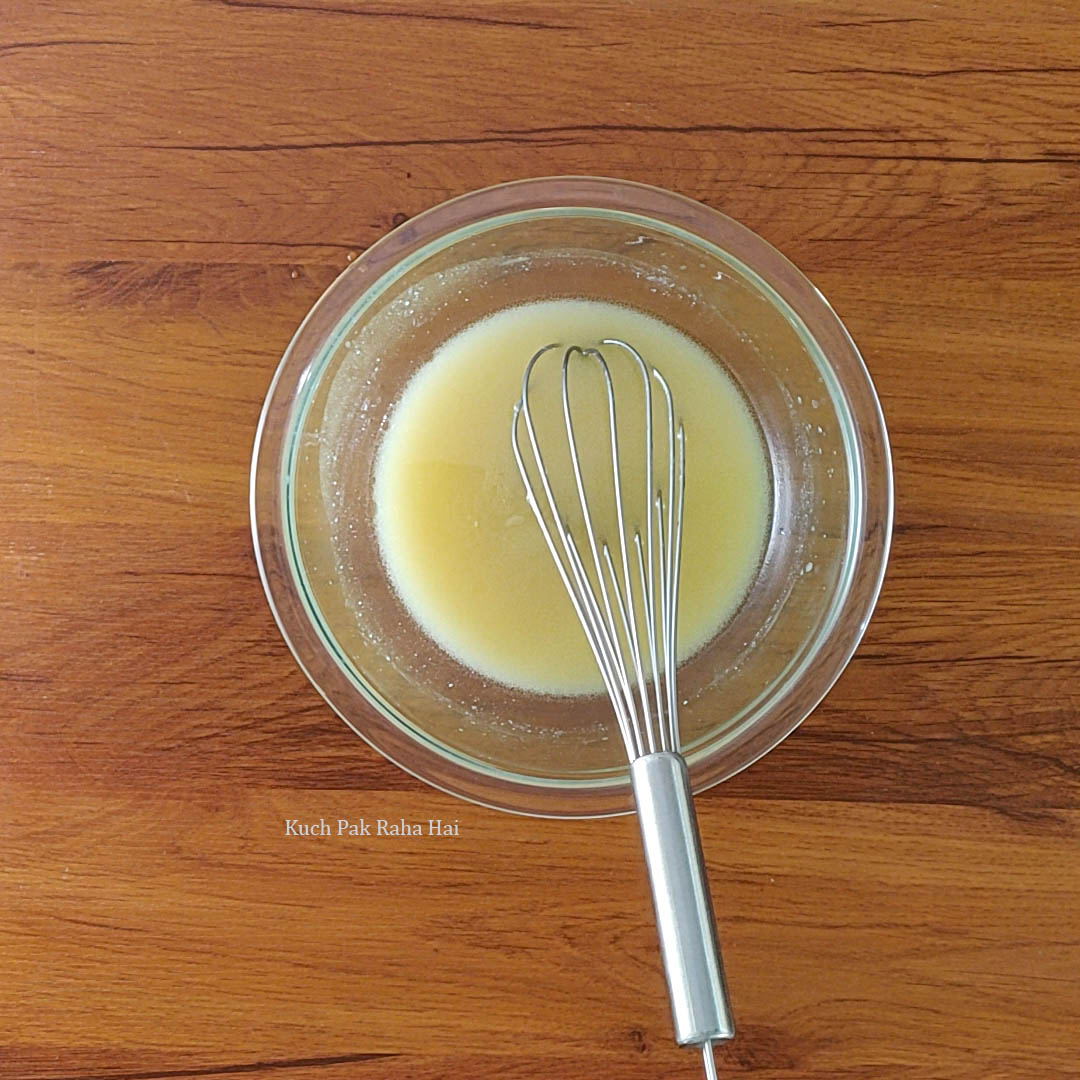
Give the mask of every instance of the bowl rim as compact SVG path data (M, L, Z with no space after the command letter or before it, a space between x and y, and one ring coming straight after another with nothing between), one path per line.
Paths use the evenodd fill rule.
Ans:
M633 181L590 176L556 176L517 180L468 192L428 209L377 240L329 285L301 322L274 372L257 425L251 464L249 506L255 559L271 611L296 661L325 700L356 734L398 767L438 789L482 805L532 816L599 818L633 811L629 779L555 781L472 768L462 756L449 757L417 727L403 728L374 691L364 692L332 659L329 648L300 598L301 585L286 553L290 474L284 466L290 433L329 340L366 297L383 288L394 269L461 230L529 216L577 211L635 217L719 251L745 268L765 290L780 299L825 375L833 378L857 429L855 455L865 491L854 501L859 512L849 540L849 579L834 603L837 611L819 646L787 681L774 709L741 742L722 769L708 767L722 747L688 757L694 791L702 791L742 771L786 738L817 707L847 666L866 629L884 582L895 508L891 453L881 405L865 364L848 331L818 288L785 256L757 234L722 213L684 195Z

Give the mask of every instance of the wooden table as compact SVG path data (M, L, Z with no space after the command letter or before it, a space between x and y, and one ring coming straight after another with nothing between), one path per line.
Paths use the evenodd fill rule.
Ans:
M294 327L345 263L400 220L466 189L527 175L590 172L654 182L706 201L759 231L807 271L846 319L878 383L894 442L898 502L894 555L879 610L860 653L822 708L767 760L699 801L740 1036L720 1054L723 1074L788 1080L1073 1079L1080 1069L1080 734L1077 709L1080 488L1080 122L1080 8L1056 3L684 3L296 0L181 0L168 4L8 0L0 33L1 765L0 1076L25 1080L271 1077L276 1080L698 1077L699 1059L674 1048L633 820L557 823L500 815L439 795L379 758L334 717L297 668L277 632L257 578L247 523L247 463L263 393ZM286 817L458 818L457 839L286 838Z

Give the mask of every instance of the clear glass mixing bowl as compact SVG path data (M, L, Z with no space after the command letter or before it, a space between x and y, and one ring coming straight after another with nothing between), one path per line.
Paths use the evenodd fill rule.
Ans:
M538 298L574 295L614 300L656 315L696 339L723 363L745 393L767 447L773 483L772 527L758 575L735 618L679 670L682 739L695 791L733 776L781 741L813 710L843 670L866 627L882 582L892 532L892 472L886 428L873 385L851 338L820 292L781 254L746 228L695 201L653 187L602 178L560 177L516 182L474 192L425 212L388 234L346 269L312 308L285 353L270 387L256 436L251 479L251 514L256 555L270 605L295 658L324 697L356 732L398 765L443 790L498 808L531 814L581 816L626 812L633 807L623 749L606 699L529 696L484 679L447 656L416 626L391 586L379 555L372 513L373 465L388 413L413 374L451 334L497 309Z

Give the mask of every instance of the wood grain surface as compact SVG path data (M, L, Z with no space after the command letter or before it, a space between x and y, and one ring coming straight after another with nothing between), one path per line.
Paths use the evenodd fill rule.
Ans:
M28 1080L145 1080L246 1075L284 1080L697 1077L700 1060L674 1047L633 820L557 823L504 816L439 795L381 760L334 717L290 658L264 600L250 547L246 494L248 459L262 398L281 352L309 306L348 261L394 224L458 192L521 176L584 172L632 178L676 189L737 217L796 260L833 302L863 350L884 402L896 456L897 526L889 579L863 648L822 708L769 758L698 801L740 1034L719 1056L723 1075L788 1080L1064 1080L1080 1075L1080 780L1078 583L1080 579L1080 8L1068 3L584 2L288 0L6 0L0 25L0 964L0 1076ZM457 818L459 838L288 838L283 820L308 817Z

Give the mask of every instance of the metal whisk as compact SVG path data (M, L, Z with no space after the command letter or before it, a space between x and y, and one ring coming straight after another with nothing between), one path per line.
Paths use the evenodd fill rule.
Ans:
M539 350L525 368L521 398L513 412L512 446L528 500L595 658L626 749L654 903L659 938L678 1045L701 1047L708 1078L717 1077L712 1045L734 1035L687 767L681 754L676 685L676 635L685 478L685 435L667 380L626 341L605 338L600 345L614 349L641 372L644 391L643 427L645 480L633 513L643 511L639 526L628 525L614 387L609 363L600 349L550 344ZM610 442L611 492L614 500L615 536L601 535L596 528L580 454L570 390L570 366L579 362L597 364L603 378ZM580 514L582 536L573 536L544 461L530 405L530 385L538 360L562 349L561 403L573 483L569 495ZM666 408L666 460L657 462L652 402L654 381Z

